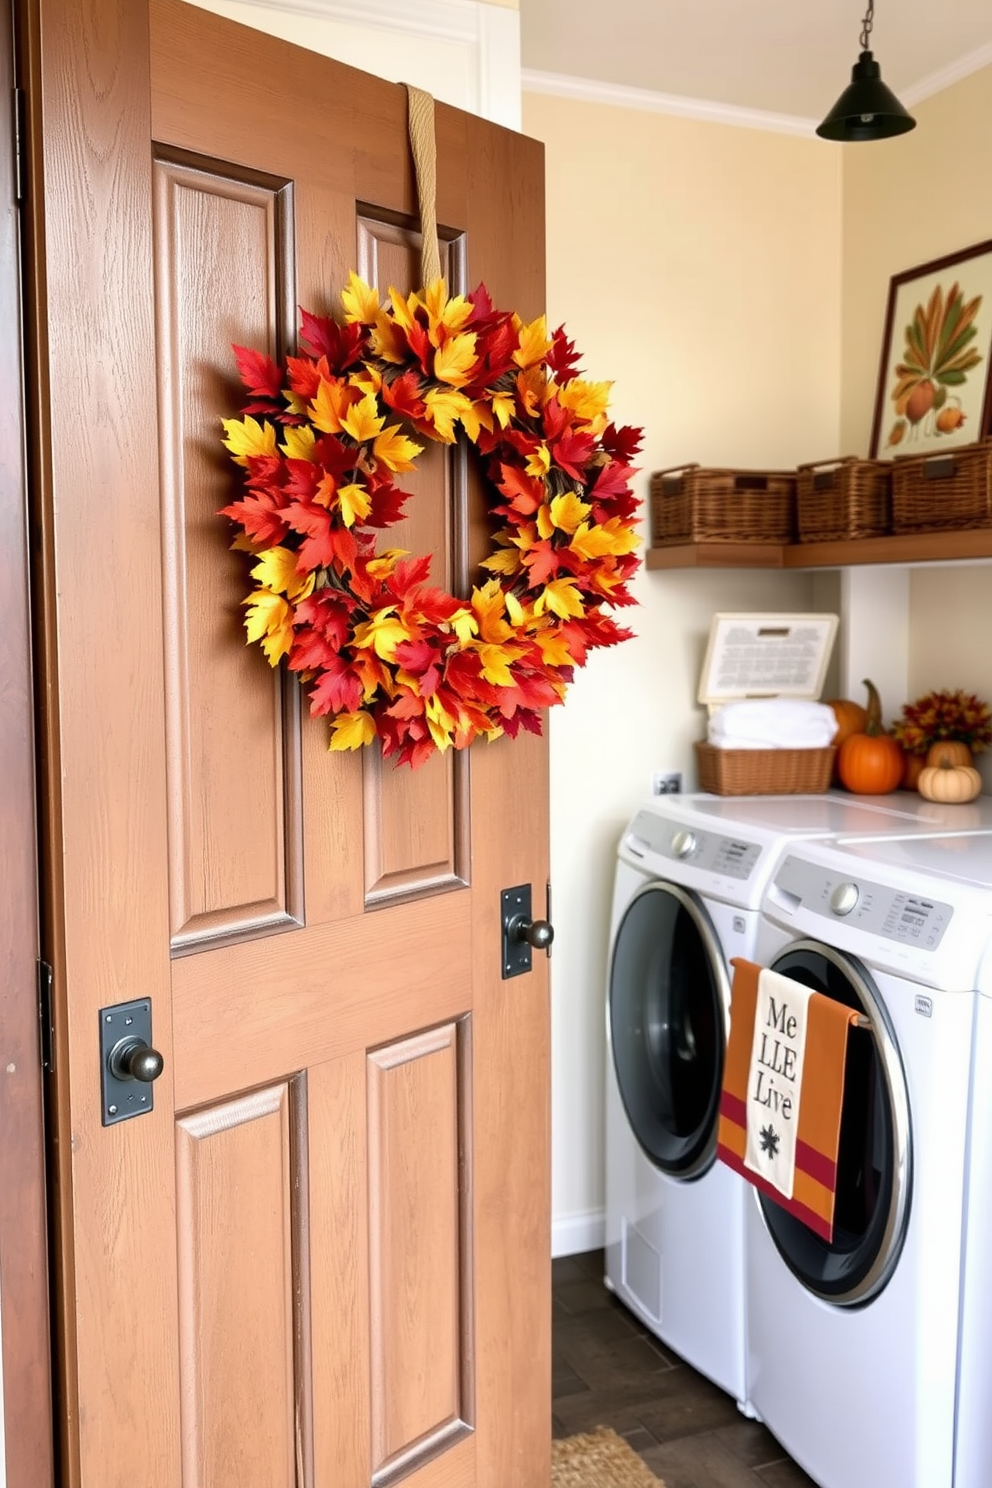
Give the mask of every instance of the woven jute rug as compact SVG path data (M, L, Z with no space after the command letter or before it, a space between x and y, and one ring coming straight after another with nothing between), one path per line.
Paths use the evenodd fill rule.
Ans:
M631 1447L611 1428L601 1426L592 1432L552 1441L552 1488L664 1488L664 1484L651 1471Z

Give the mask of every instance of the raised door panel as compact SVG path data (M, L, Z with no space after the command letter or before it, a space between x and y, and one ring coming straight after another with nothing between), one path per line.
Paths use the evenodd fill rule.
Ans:
M238 389L223 370L232 366L232 341L281 355L294 300L291 191L285 182L247 182L231 172L158 159L154 170L157 358L163 521L172 946L181 953L237 935L264 933L302 921L302 808L298 688L279 672L266 673L254 648L247 650L241 620L245 583L245 555L228 551L231 538L218 514L233 492L219 440L220 417L238 411Z

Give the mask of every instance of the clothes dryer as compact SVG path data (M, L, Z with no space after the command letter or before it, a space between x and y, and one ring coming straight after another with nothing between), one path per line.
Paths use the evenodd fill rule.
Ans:
M827 793L776 797L665 796L652 798L633 816L620 843L614 890L607 1003L606 1156L606 1282L655 1335L746 1407L743 1233L748 1186L714 1157L729 1008L729 958L754 954L761 898L783 850L796 841L845 833L937 831L944 811L911 795L873 798Z
M869 1023L849 1034L837 1176L834 1240L828 1244L772 1200L752 1190L746 1209L745 1238L748 1390L755 1411L820 1488L986 1488L989 1482L992 1297L987 1259L992 1206L992 1027L987 950L992 934L992 833L949 836L807 842L787 849L768 883L754 960L861 1011ZM977 992L984 960L985 994Z

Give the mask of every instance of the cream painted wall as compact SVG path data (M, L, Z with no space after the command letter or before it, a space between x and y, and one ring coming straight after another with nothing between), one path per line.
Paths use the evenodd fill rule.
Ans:
M845 158L843 201L842 444L851 451L867 453L889 279L893 274L992 237L992 197L984 184L980 163L992 158L992 68L986 68L914 107L919 127L909 135L863 150L853 147ZM988 566L954 566L909 571L907 697L913 698L936 687L962 687L992 702L992 572ZM980 756L985 792L992 791L992 758Z
M775 467L836 454L838 446L840 349L840 158L819 142L525 93L523 129L546 144L548 307L553 324L564 321L591 377L614 380L613 415L646 430L639 489L646 494L649 471L689 459L711 465ZM556 936L553 960L553 1204L555 1249L559 1254L599 1243L603 1200L604 995L611 882L619 834L640 798L648 794L653 769L682 769L686 789L694 786L692 742L704 734L705 717L694 701L711 614L718 609L814 609L817 588L811 575L642 571L635 586L640 606L627 614L638 639L593 657L550 720L552 775L552 863Z

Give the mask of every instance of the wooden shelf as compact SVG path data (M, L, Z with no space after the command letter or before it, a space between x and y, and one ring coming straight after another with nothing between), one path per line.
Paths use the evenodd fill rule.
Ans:
M644 556L646 569L709 568L795 569L834 568L868 564L900 564L945 563L967 560L992 560L992 532L991 528L913 534L852 540L783 545L731 543L702 543L647 548Z

